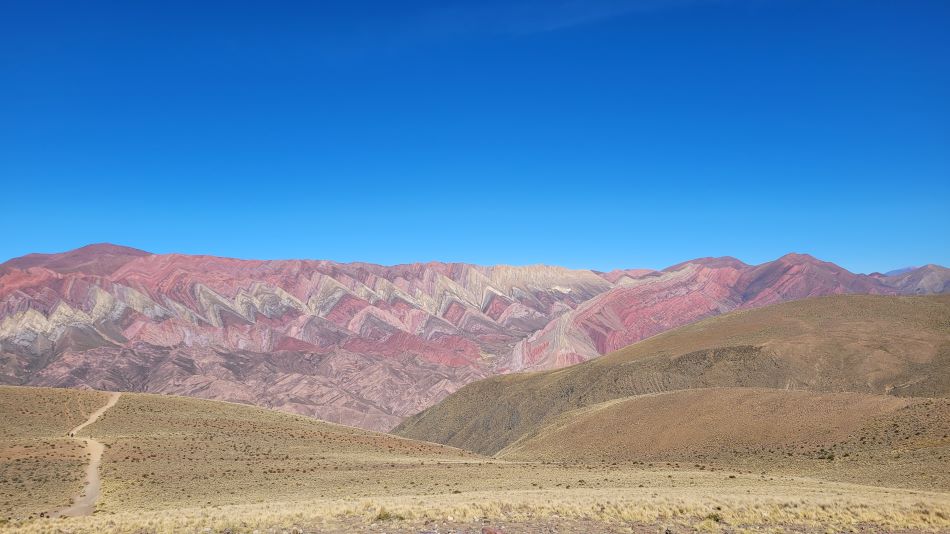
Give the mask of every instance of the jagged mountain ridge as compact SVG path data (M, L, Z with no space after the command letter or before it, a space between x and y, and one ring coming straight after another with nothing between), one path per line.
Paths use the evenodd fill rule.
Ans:
M892 277L856 275L808 256L792 255L755 267L731 258L701 259L657 271L631 269L606 273L547 266L480 266L457 263L431 263L390 266L317 260L242 260L217 257L151 253L113 245L92 245L61 254L32 254L0 264L0 383L171 393L250 403L372 429L387 429L472 381L492 375L528 369L549 369L584 361L664 330L726 311L823 294L848 293L908 294L947 291L947 269L931 266Z

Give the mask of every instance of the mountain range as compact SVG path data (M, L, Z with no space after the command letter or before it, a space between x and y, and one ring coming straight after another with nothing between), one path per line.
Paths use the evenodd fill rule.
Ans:
M423 263L388 266L315 260L249 260L175 254L155 254L104 243L57 254L31 254L0 264L0 383L176 394L254 404L375 430L388 430L476 379L526 370L550 370L586 361L670 329L727 312L822 295L847 294L915 295L950 292L950 269L929 265L892 275L854 273L804 254L790 254L760 265L748 265L734 258L700 258L661 270L635 269L604 272L548 266L482 266L459 263Z

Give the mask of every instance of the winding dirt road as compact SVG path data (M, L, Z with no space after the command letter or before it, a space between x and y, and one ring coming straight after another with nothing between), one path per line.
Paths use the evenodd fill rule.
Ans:
M75 437L80 430L96 421L109 409L115 405L122 393L111 393L109 400L104 406L93 412L85 422L69 431L69 436L75 439L83 441L89 460L86 470L85 484L83 493L75 498L72 505L56 513L53 517L62 516L71 517L91 515L93 512L100 493L101 485L99 470L104 449L104 444L92 438L81 438Z

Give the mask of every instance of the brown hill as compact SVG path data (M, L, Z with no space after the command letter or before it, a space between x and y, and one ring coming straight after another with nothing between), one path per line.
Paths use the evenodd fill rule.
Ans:
M598 359L561 370L494 377L469 385L435 406L405 421L394 431L399 435L444 443L492 455L567 411L623 397L685 389L719 387L748 387L938 397L950 395L950 296L919 297L835 296L793 302L729 314L695 323L648 339Z
M509 460L572 462L675 462L776 472L877 484L950 489L950 476L945 459L950 457L950 400L899 397L850 393L819 393L806 391L747 388L714 388L686 390L623 398L566 412L499 452L497 456Z
M829 393L751 388L711 388L678 391L622 398L566 412L547 424L502 450L498 456L520 459L527 457L564 461L584 459L598 461L628 461L689 458L728 449L840 440L854 432L868 419L893 412L914 403L912 399L851 393Z

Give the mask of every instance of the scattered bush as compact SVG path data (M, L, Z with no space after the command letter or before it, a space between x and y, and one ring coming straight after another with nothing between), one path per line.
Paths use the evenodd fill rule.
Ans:
M374 519L374 521L384 521L403 520L406 518L401 515L392 513L384 508L381 508L378 513Z

